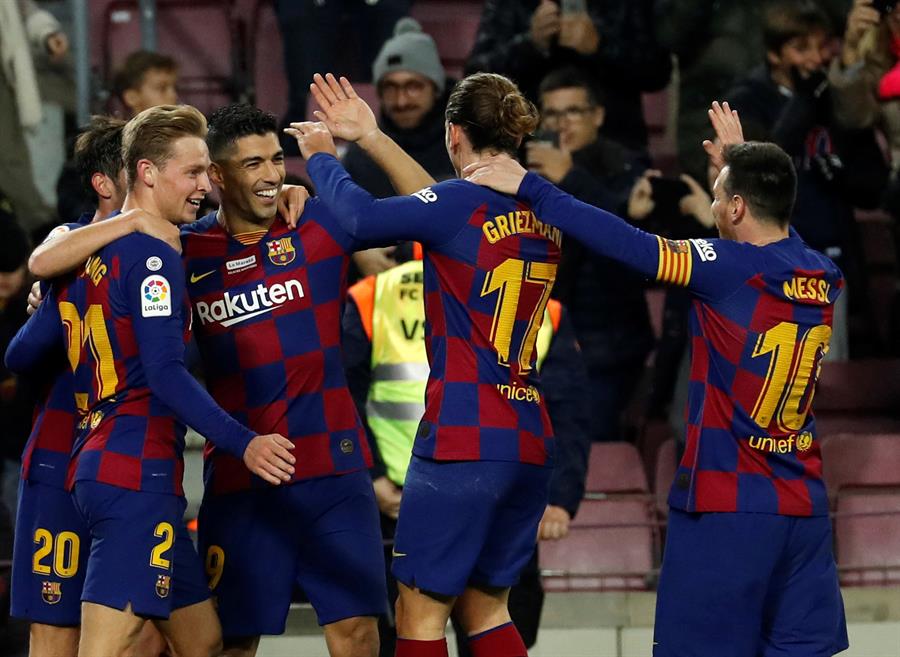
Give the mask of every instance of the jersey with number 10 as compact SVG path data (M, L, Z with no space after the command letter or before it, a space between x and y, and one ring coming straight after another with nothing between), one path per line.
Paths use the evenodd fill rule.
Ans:
M364 239L416 239L425 245L424 276L427 351L431 369L426 389L425 408L413 449L415 455L438 460L502 460L544 465L552 462L553 449L552 430L543 399L534 385L536 339L555 278L560 254L561 231L542 223L531 209L509 197L461 180L446 181L412 195L376 201L353 182L335 159L321 154L311 159L309 171L320 195L342 221L356 216L354 234Z
M827 515L828 501L822 478L821 456L811 406L822 357L829 349L834 303L844 284L841 272L831 260L808 247L792 230L788 238L761 246L724 239L672 241L635 229L611 214L579 202L533 174L526 175L518 194L532 203L541 215L597 252L624 263L663 283L687 287L694 297L690 320L692 362L688 395L686 450L669 496L670 506L687 511L775 513L794 516Z

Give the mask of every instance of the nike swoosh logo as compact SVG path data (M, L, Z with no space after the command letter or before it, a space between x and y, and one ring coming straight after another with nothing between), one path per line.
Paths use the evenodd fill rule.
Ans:
M396 552L398 551L392 549L392 557L404 557L408 555L406 553Z
M192 273L190 277L190 283L196 283L205 278L215 273L216 269L199 275Z

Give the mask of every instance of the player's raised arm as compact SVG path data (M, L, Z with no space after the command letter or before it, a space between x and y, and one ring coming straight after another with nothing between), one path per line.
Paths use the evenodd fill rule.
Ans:
M366 102L358 96L347 78L341 77L340 82L330 73L325 76L316 73L310 89L321 110L314 112L315 116L326 125L331 133L338 138L357 143L388 176L394 189L401 195L410 194L436 183L429 173L379 128L374 114Z
M45 300L18 331L8 346L5 356L5 362L8 369L18 374L28 373L41 364L52 351L56 350L62 353L63 341L62 324L56 298L51 288Z
M141 362L151 391L186 424L227 452L243 460L250 470L272 484L288 481L294 471L293 443L278 434L259 436L235 420L215 403L209 394L188 372L184 364L183 321L180 302L185 296L184 274L178 253L160 243L142 256L136 253L123 282L137 341Z
M62 233L38 246L30 256L28 265L32 274L39 279L48 279L63 275L76 269L86 262L90 256L112 242L134 232L141 232L164 241L177 251L181 250L179 229L171 223L141 210L133 210L121 214L110 220L93 223L83 228Z

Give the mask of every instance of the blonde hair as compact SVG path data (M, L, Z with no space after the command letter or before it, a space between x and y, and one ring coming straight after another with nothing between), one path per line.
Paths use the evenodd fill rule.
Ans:
M124 127L122 138L122 159L125 167L129 189L133 188L136 180L138 162L143 159L149 160L161 168L171 156L173 143L183 137L195 137L205 139L207 132L207 122L205 116L195 107L188 105L161 105L144 110L131 119Z

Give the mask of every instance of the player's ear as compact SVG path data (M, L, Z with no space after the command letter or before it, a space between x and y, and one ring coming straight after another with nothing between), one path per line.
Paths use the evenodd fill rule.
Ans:
M729 211L728 218L732 225L738 225L743 219L746 213L747 209L746 203L743 197L739 195L733 195L729 204L728 212Z
M218 187L221 187L223 184L223 174L222 170L220 166L214 162L211 162L208 169L208 174L210 179L212 183Z
M134 89L127 89L122 95L122 100L125 105L133 112L138 105L139 95L138 91Z
M137 164L137 175L138 180L142 181L147 187L154 187L157 171L156 166L148 159L140 159Z
M105 174L98 172L93 172L91 179L91 185L95 193L100 197L107 200L111 198L115 192L113 183Z

